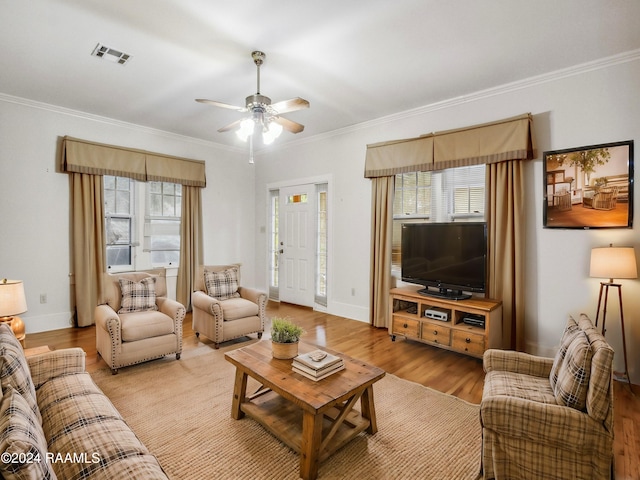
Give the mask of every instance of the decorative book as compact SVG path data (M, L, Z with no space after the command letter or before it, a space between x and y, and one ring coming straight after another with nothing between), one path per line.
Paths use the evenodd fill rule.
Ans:
M294 367L296 364L304 366L317 372L335 364L342 363L342 359L339 357L323 351L321 350L317 350L296 356L293 360Z
M303 370L301 366L293 365L292 370L295 372L315 381L318 381L340 371L345 369L345 365L342 361L341 363L335 364L319 373L314 374L310 373L311 369L305 369Z

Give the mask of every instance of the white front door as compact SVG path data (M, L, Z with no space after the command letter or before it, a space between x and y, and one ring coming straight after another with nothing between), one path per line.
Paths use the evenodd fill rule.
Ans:
M308 184L289 187L280 188L279 196L280 202L279 227L279 297L280 301L306 306L314 306L315 236L315 185Z

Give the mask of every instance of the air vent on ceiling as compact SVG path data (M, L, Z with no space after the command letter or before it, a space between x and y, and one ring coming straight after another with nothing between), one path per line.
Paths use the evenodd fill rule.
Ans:
M131 59L131 55L122 52L117 50L98 43L94 49L92 55L109 61L123 65Z

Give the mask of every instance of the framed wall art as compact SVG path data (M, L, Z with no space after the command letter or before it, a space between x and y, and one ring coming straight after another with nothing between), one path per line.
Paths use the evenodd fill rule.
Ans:
M633 219L633 196L634 174L633 141L620 142L543 152L543 175L544 187L543 224L545 228L562 228L583 229L606 228L631 228Z

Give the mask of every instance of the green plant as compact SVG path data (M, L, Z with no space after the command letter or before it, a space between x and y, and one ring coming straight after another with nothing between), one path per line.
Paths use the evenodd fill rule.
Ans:
M299 341L301 335L305 332L302 327L293 323L289 320L284 318L275 317L271 319L271 337L273 342L282 343L295 343Z

